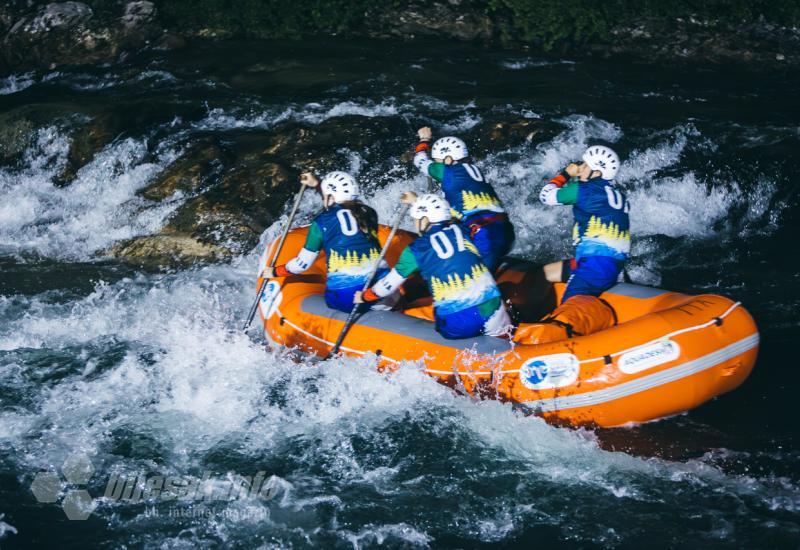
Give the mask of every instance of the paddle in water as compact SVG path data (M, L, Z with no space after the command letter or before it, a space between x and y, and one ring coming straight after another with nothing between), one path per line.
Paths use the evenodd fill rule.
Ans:
M300 204L307 185L303 182L297 195L292 209L283 232L278 243L277 248L272 256L268 268L274 268L278 257L281 251ZM254 317L265 288L269 281L269 278L265 276L262 281L258 291L254 302L251 307L246 321L242 331L247 331ZM303 180L304 173L301 177L301 183Z
M411 205L411 202L404 202L387 238L378 258L373 267L370 274L365 283L362 292L366 292L370 287L374 281L375 276L380 266L396 233L399 226ZM338 352L345 337L350 328L355 322L362 304L356 303L349 314L341 331L333 347L324 360L327 360Z

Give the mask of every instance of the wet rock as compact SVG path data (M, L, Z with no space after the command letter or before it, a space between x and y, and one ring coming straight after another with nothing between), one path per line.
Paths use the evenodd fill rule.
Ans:
M18 19L20 13L14 8L12 3L4 3L0 5L0 37L6 34Z
M0 162L7 163L14 161L20 156L31 142L35 128L31 120L25 117L17 116L0 116Z
M111 248L105 251L106 255L124 260L125 262L149 269L156 269L166 267L182 267L196 263L209 263L226 260L231 257L230 251L224 248L200 241L190 235L182 233L165 231L157 235L142 236L118 243Z
M73 131L66 165L60 174L54 180L59 187L69 185L75 178L78 170L93 160L96 154L115 140L129 136L132 128L156 128L177 117L198 118L204 111L203 107L178 106L156 101L142 101L127 104L124 110L118 109L89 113L85 113L86 120Z
M536 143L550 140L564 128L549 120L528 118L496 121L485 121L472 128L466 136L477 152L487 154L501 152L528 143L535 145Z
M27 3L19 2L4 12L0 10L0 24L9 27L4 36L0 59L7 70L50 69L67 64L77 65L111 61L124 51L135 50L157 43L164 37L164 31L157 23L155 4L143 0L127 3L120 13L112 11L113 4L97 4L104 9L98 13L85 3L73 1L52 3L36 8L29 7Z
M27 33L33 35L41 34L60 29L72 28L86 23L93 15L92 9L84 3L72 1L47 4L40 13L22 26L21 32Z
M356 115L349 115L327 119L317 125L299 125L290 122L279 127L265 140L262 153L268 155L277 156L299 169L313 169L321 172L335 168L336 158L332 153L338 149L345 148L356 150L368 149L377 141L386 141L397 140L399 145L398 151L405 151L410 134L413 141L413 131L407 122L398 117L368 117Z
M394 5L387 10L385 5L365 20L368 31L374 36L390 36L406 38L417 36L430 36L467 41L490 41L496 31L493 21L481 7L462 5L462 2L420 3L410 2L402 5Z
M240 253L248 250L257 244L260 235L282 211L284 204L295 191L296 174L281 164L251 157L243 157L223 175L218 184L184 204L169 221L166 230L188 233L202 241L212 243L232 252Z
M212 140L204 140L190 146L187 150L148 186L139 191L139 195L154 201L161 201L171 196L176 192L195 193L221 173L230 155Z
M154 21L156 14L156 8L152 1L140 0L127 3L124 9L124 14L121 21L124 28L130 30Z
M75 178L79 169L90 162L98 152L113 140L115 136L112 129L103 118L95 119L81 127L72 137L65 167L53 180L56 185L62 187L70 184Z
M173 215L160 233L153 236L137 238L109 250L107 254L141 264L178 266L201 261L223 261L236 254L245 253L256 245L261 234L282 211L287 199L295 192L298 173L277 157L263 154L262 149L269 135L262 132L246 132L240 135L229 135L224 146L210 138L205 138L189 146L184 154L153 182L140 192L141 196L154 201L166 200L180 190L191 196Z
M38 129L46 126L59 125L75 115L75 106L70 104L60 104L47 103L43 104L28 104L0 113L0 163L7 164L15 162L31 143Z

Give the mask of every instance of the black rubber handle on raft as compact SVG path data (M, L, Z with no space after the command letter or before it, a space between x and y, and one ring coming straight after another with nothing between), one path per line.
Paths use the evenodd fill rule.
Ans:
M273 268L281 251L305 191L307 185L301 184L301 188L297 195L292 209L283 232L281 236L276 250L271 259L268 267ZM261 285L258 291L254 302L251 307L246 321L243 327L243 331L247 331L255 315L262 295L269 280L265 277L262 281Z
M402 220L410 206L409 204L404 204L400 211L381 252L362 290L362 293L367 291L370 287L380 265L384 258ZM338 352L347 333L356 320L359 315L362 304L354 304L354 305L346 320L344 325L331 351L325 356L324 360L327 360Z

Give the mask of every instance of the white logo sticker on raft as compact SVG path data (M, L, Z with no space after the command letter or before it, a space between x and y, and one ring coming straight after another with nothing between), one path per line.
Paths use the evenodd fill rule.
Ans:
M680 346L675 342L670 340L666 340L647 345L625 353L621 355L618 364L619 369L624 373L629 374L634 374L677 359L680 355Z
M522 364L519 371L520 379L525 387L534 390L554 389L571 385L577 380L579 372L579 361L575 355L567 353L562 353L532 358Z
M260 306L262 314L265 314L265 318L269 318L275 313L281 302L282 298L281 285L276 281L270 280L267 284L261 297Z

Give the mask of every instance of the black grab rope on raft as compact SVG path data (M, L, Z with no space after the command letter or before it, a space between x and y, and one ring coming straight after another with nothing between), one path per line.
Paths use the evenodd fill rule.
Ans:
M609 309L613 317L614 325L615 326L619 325L618 321L618 317L616 312L613 306L608 302L604 299L598 297L598 300Z
M573 326L571 324L561 321L557 319L544 319L537 322L536 324L555 324L565 329L568 338L571 338L575 336L583 336L583 334L573 330Z

